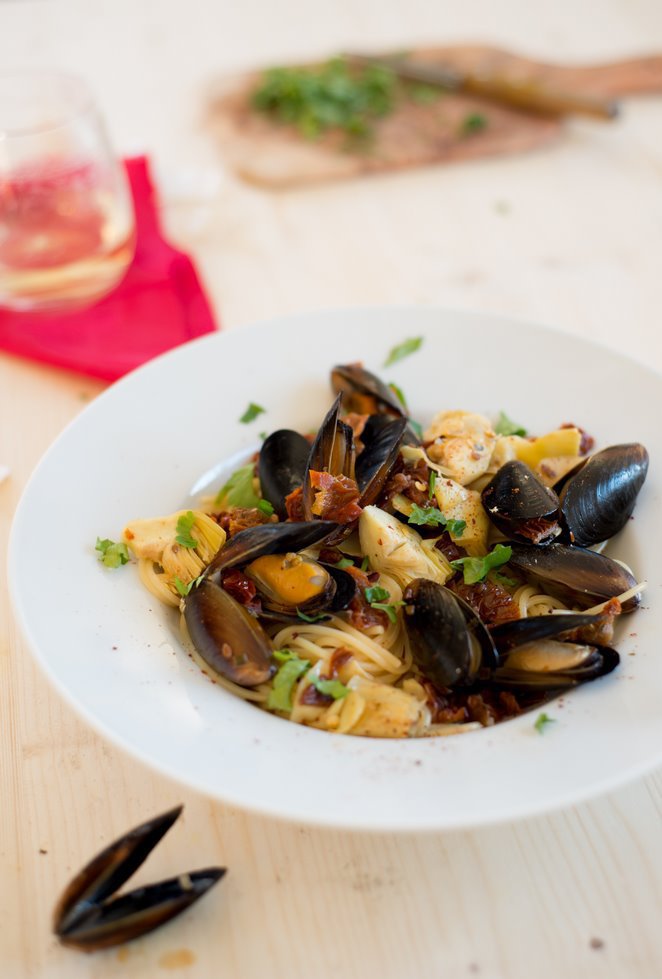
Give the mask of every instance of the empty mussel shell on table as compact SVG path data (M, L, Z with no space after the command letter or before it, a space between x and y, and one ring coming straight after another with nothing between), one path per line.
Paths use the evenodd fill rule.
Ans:
M279 517L284 520L287 516L286 497L303 484L311 447L307 439L296 431L285 429L279 429L270 434L263 443L258 457L258 474L263 497L271 503Z
M590 547L609 539L624 527L632 513L639 493L646 478L649 461L647 450L639 442L609 447L591 456L580 469L565 482L560 494L560 499L567 537L571 542L584 547Z
M513 543L509 566L536 582L548 593L571 605L586 609L623 595L636 587L637 583L631 573L619 563L603 555L581 547L553 543L544 548L528 545ZM622 612L632 611L640 602L640 595L636 592L622 603Z
M559 499L554 491L543 484L527 465L517 460L511 460L501 467L483 490L481 499L490 521L505 535L513 539L535 544L548 543L561 532Z
M62 944L88 952L113 947L148 933L184 911L207 892L226 872L225 868L215 867L183 873L175 877L139 888L115 898L111 897L138 868L180 815L183 807L179 806L136 827L112 843L90 861L70 882L61 896L54 911L53 929Z

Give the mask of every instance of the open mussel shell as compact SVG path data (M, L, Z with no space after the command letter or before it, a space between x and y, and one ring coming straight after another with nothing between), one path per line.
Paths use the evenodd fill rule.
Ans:
M436 687L471 685L481 673L492 670L497 664L495 649L487 629L470 606L441 585L429 579L419 578L412 581L404 591L404 621L415 664Z
M273 672L272 659L272 643L260 624L248 611L218 584L208 578L203 578L199 585L191 590L185 599L184 616L189 635L196 652L211 671L243 687L253 687L270 679Z
M334 392L341 395L344 411L370 415L384 413L400 416L405 414L403 407L393 390L386 385L375 375L368 371L359 364L349 364L334 366L331 371L331 381Z
M343 475L354 480L355 472L355 447L352 427L339 420L341 396L339 394L323 420L310 450L303 481L303 509L307 522L313 519L314 492L308 475L311 471L320 472L327 472L333 475Z
M588 608L618 596L634 588L637 583L633 576L621 565L602 554L580 547L553 543L544 548L528 545L513 543L509 566L541 585L546 592L571 605ZM632 611L640 602L640 595L636 594L623 603L622 612Z
M297 432L289 429L278 429L266 438L260 450L258 462L258 474L263 497L271 503L280 518L287 518L285 498L303 483L311 447L306 438Z
M334 521L317 521L272 523L263 524L245 529L228 540L215 556L204 574L209 577L220 571L247 564L259 557L267 554L297 552L320 542L337 530L338 526Z
M502 663L492 674L491 682L499 687L531 692L553 694L599 678L613 671L620 661L619 654L611 648L592 645L558 641L553 639L544 639L517 647L505 657Z
M543 484L528 466L516 459L503 464L482 492L482 503L491 522L503 533L512 539L535 544L547 543L560 533L560 504L555 492Z
M62 944L89 952L118 945L151 931L180 913L196 901L225 874L225 868L215 867L191 872L128 892L116 898L110 898L144 861L181 813L183 807L179 806L136 827L112 843L85 865L66 887L54 910L53 929Z
M594 625L601 620L602 616L576 613L560 613L525 617L505 622L490 628L490 635L500 656L517 647L533 642L560 636L566 632L572 632L583 627Z
M356 460L356 479L361 496L360 501L362 506L372 505L376 502L397 459L407 425L406 418L389 419L382 422L383 416L371 416L380 422L365 428L362 437L365 447Z
M646 478L649 461L647 450L639 443L611 446L591 456L576 474L567 480L561 492L561 506L569 540L577 545L589 547L609 539L621 530L633 512L637 497Z

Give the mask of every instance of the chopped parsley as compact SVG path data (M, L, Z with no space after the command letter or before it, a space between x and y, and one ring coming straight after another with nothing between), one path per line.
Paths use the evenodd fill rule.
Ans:
M390 597L389 591L378 585L365 587L365 596L367 601L371 604L374 602L382 602L386 600Z
M368 572L370 568L370 564L369 557L366 555L363 559L360 570L364 572Z
M336 568L342 570L353 566L354 562L349 558L343 557L333 566Z
M274 507L268 500L264 499L260 499L257 505L257 509L258 509L265 515L269 517L273 515L274 511Z
M454 569L463 571L465 584L473 584L484 580L490 570L507 563L512 554L512 547L498 544L485 557L465 557L449 562Z
M182 582L180 578L176 576L173 580L173 582L179 594L183 597L187 597L193 587L197 587L203 579L204 575L201 575L186 584Z
M260 499L255 492L253 483L254 473L254 464L251 462L237 470L220 490L215 499L215 505L225 507L258 508Z
M95 546L95 550L99 551L99 560L107 567L112 568L116 568L129 562L129 552L126 544L122 542L114 542L109 539L101 539L97 537Z
M198 541L193 537L191 533L195 520L195 514L190 510L178 517L176 528L176 543L184 547L193 549L197 547Z
M319 621L328 619L329 617L326 613L322 613L309 616L297 608L297 616L302 620L308 623L315 623Z
M251 422L261 414L265 413L266 409L259 405L251 402L243 414L239 419L240 423L246 424Z
M404 410L408 412L408 407L405 396L402 390L398 385L393 382L389 382L388 387L393 391Z
M548 725L556 723L556 719L549 717L545 712L539 714L534 724L534 727L539 734L543 734Z
M505 412L501 411L495 426L494 430L497 435L508 436L515 435L523 437L527 436L527 431L509 418Z
M393 72L379 66L356 69L340 57L314 68L280 67L271 69L264 73L258 88L253 92L252 101L254 108L270 115L280 122L293 125L307 138L316 139L327 130L336 129L343 131L351 138L370 136L373 121L393 111L399 82Z
M261 431L258 436L263 442L267 438L269 433L266 431Z
M487 118L483 115L479 113L469 113L464 119L461 126L461 133L464 135L470 135L484 130L487 126Z
M391 349L384 364L385 367L397 362L414 353L420 348L423 342L423 337L418 337L410 338L397 345Z
M310 662L299 658L288 650L280 650L273 653L273 659L282 664L273 678L273 686L268 698L267 705L269 709L290 712L292 708L292 696L294 687L297 681L310 667Z
M437 474L435 470L430 470L429 477L428 485L429 491L429 498L432 499L434 495L435 487L437 478Z
M325 695L330 696L335 700L341 699L348 695L350 691L343 683L336 679L322 679L316 676L312 676L311 681L315 688L321 693Z
M395 624L397 620L397 609L406 603L403 601L399 601L394 603L370 602L372 608L383 611L386 613L391 623Z
M494 571L490 573L494 581L500 584L504 585L508 587L515 587L519 585L519 581L515 579L509 577L498 571Z
M433 507L422 507L414 503L411 512L408 518L408 523L412 525L425 526L441 526L448 530L453 536L461 537L466 527L466 521L447 518L437 509Z

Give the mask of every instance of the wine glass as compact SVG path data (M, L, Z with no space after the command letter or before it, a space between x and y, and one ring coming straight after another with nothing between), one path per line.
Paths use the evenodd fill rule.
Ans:
M135 229L132 202L124 168L114 159L100 114L84 80L62 72L27 72L0 73L0 305L19 310L68 310L93 303L114 288L128 268L135 250Z

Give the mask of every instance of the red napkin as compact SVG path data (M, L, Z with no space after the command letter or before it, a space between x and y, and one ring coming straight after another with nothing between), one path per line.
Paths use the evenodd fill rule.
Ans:
M0 347L11 353L111 381L166 350L214 330L215 324L210 307L191 259L168 244L162 237L157 216L155 195L146 158L142 157L125 161L135 209L137 236L135 257L126 275L114 291L92 307L66 314L37 314L0 309Z

